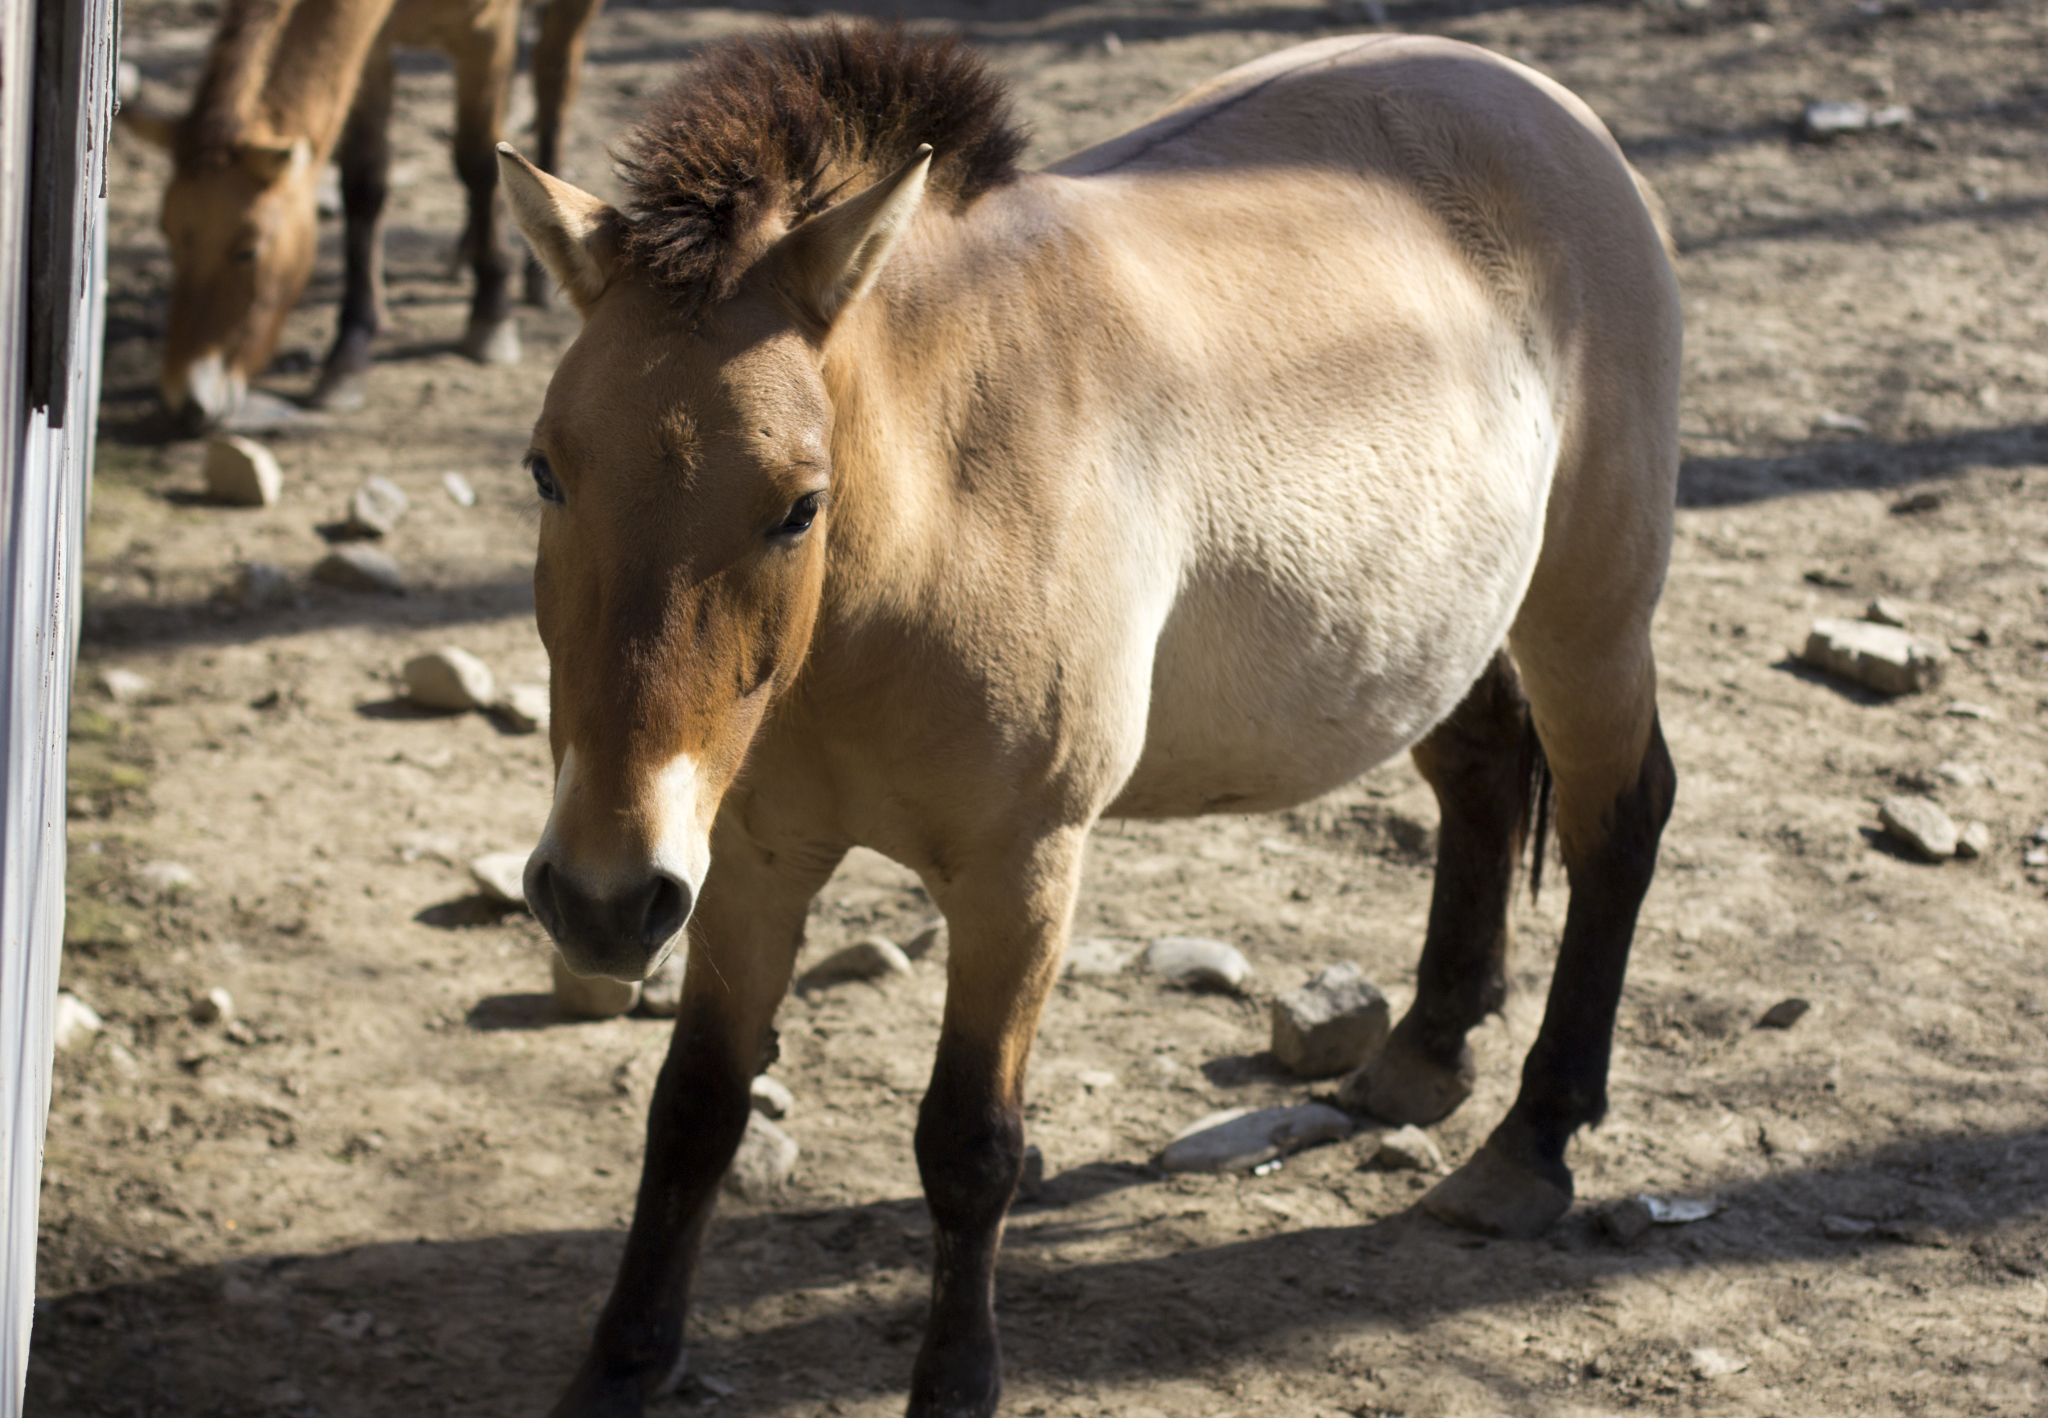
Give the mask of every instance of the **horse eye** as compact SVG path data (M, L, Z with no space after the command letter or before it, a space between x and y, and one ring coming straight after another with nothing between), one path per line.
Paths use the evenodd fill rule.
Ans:
M559 505L565 501L548 460L538 453L529 456L528 465L539 496L545 501Z
M251 264L257 259L258 253L256 248L252 247L235 253L234 260L240 264Z
M798 499L793 505L783 521L772 531L771 536L793 536L807 530L812 524L820 508L823 498L822 493L809 493Z

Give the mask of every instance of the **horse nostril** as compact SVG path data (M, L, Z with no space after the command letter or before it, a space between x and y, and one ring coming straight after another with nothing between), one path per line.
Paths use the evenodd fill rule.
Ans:
M524 874L523 887L528 908L551 937L560 938L560 915L555 898L554 883L550 869L546 862L536 857L530 860Z
M206 431L214 425L214 416L198 399L188 394L178 408L172 411L173 421L178 432L187 436L195 436Z
M656 877L642 920L641 943L650 953L659 949L682 928L688 917L691 903L689 890L673 877L663 874Z

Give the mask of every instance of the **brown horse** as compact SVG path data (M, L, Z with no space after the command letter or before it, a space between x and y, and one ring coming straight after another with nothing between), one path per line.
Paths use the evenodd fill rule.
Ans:
M161 213L175 272L159 392L182 426L196 432L231 415L273 352L284 320L301 295L313 267L317 239L316 179L337 146L346 219L344 296L335 339L312 401L317 407L358 407L373 338L384 323L381 222L387 191L394 46L438 48L454 63L457 94L454 155L470 208L463 245L476 285L462 351L483 363L515 362L520 354L496 201L498 144L516 56L520 0L233 0L211 47L197 97L182 120L125 105L130 128L174 153L175 167ZM533 66L537 105L536 144L542 167L554 168L561 127L580 77L586 30L601 0L549 0ZM528 297L545 298L538 264L529 272Z
M833 28L723 47L657 107L628 148L629 209L621 212L501 151L514 218L585 316L531 435L540 513L536 613L554 668L555 805L526 875L532 905L576 970L638 979L687 938L684 1001L651 1110L645 1167L621 1273L557 1415L635 1414L678 1363L692 1268L814 896L852 843L916 869L951 926L943 1028L914 1143L936 1236L931 1318L911 1379L911 1415L988 1415L1000 1390L993 1294L998 1241L1025 1151L1020 1108L1035 1023L1060 965L1088 833L1098 817L1265 811L1305 800L1408 748L1443 806L1437 883L1413 1007L1347 1096L1389 1121L1435 1121L1471 1090L1466 1032L1504 1000L1510 889L1534 794L1530 726L1547 758L1571 900L1544 1021L1506 1119L1423 1204L1452 1223L1510 1237L1538 1234L1570 1204L1567 1141L1603 1113L1610 1040L1628 949L1676 782L1658 725L1650 627L1672 536L1681 327L1676 287L1647 197L1595 115L1554 82L1474 48L1430 38L1333 39L1286 51L1221 76L1140 128L1040 173L1022 173L1000 88L952 43Z

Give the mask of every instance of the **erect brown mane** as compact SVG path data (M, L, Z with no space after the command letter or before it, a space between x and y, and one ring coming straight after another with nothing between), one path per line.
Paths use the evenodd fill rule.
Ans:
M922 142L936 149L926 191L959 209L1014 178L1026 135L1011 119L1007 90L976 55L955 38L917 38L870 23L834 24L800 32L791 28L715 46L659 98L628 140L621 165L628 188L626 254L678 297L693 304L728 294L758 245L750 239L774 218L788 226L857 192L909 160Z

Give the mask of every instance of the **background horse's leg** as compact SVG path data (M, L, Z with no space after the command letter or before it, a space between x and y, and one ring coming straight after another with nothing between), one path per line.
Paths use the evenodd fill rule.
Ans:
M550 0L545 9L542 30L532 57L532 77L536 103L534 159L544 171L559 175L561 132L580 85L589 24L601 7L602 0ZM529 253L524 275L525 297L528 304L544 307L551 302L552 282L541 263Z
M463 245L474 273L475 287L471 313L461 346L464 355L485 364L512 363L520 358L520 341L508 291L509 262L499 228L498 173L495 147L502 134L503 118L516 55L518 7L515 0L503 0L480 18L453 53L457 92L454 164L468 194L468 220Z
M719 1186L748 1123L750 1084L761 1067L774 1013L786 993L809 905L840 859L839 850L766 852L740 832L716 837L713 861L690 926L690 952L675 1030L651 1100L643 1171L624 1256L588 1351L552 1418L633 1418L681 1369L684 1321L693 1274Z
M1454 713L1412 750L1415 764L1436 793L1441 812L1436 872L1427 931L1418 970L1416 998L1378 1055L1345 1081L1339 1095L1343 1105L1391 1122L1429 1124L1449 1114L1470 1095L1475 1071L1465 1035L1505 1002L1511 893L1525 830L1532 818L1535 765L1529 746L1528 706L1512 663L1504 650L1496 656Z
M1525 613L1511 640L1556 784L1558 835L1572 894L1539 1036L1526 1057L1518 1098L1481 1150L1423 1199L1425 1208L1448 1222L1492 1234L1526 1238L1540 1233L1570 1205L1573 1182L1563 1154L1574 1132L1604 1115L1611 1039L1638 910L1652 879L1659 837L1673 805L1676 776L1658 723L1647 624L1654 596L1646 596L1614 626L1595 615L1553 637Z
M345 218L345 288L334 341L310 401L314 407L331 410L358 409L364 401L363 378L371 363L371 342L385 325L384 286L382 263L383 211L388 194L389 130L394 78L390 47L381 38L366 64L338 150Z
M1044 1000L1056 977L1078 885L1086 828L1062 829L1007 859L962 867L949 886L933 890L950 922L947 999L931 1084L920 1108L915 1147L935 1236L932 1307L925 1338L914 1367L908 1411L912 1418L984 1418L995 1411L1001 1389L1001 1361L994 1314L994 1275L1003 1222L1023 1166L1022 1108L1025 1067Z

